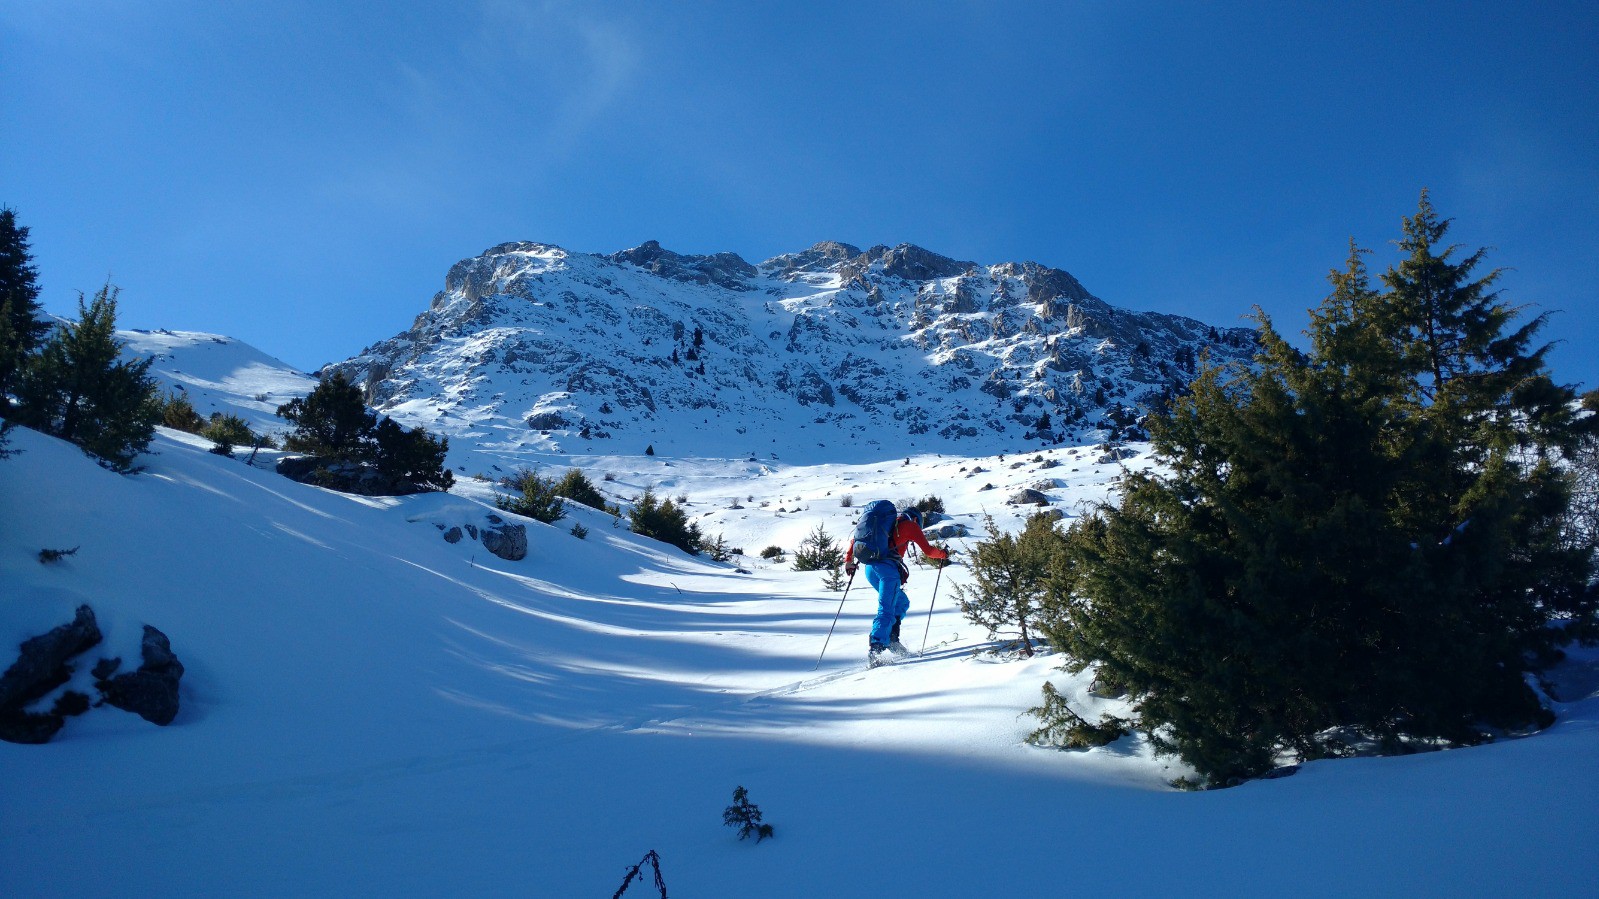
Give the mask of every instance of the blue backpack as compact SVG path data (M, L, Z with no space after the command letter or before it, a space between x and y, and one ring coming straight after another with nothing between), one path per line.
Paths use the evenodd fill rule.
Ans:
M887 500L878 500L867 504L855 529L853 555L855 560L864 563L878 562L890 558L890 548L891 536L897 517L895 506Z

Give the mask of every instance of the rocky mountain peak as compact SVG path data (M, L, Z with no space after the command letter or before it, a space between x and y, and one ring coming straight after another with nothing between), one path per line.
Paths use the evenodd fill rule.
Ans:
M709 255L684 255L665 249L656 240L649 240L639 246L612 254L606 258L613 262L629 264L664 278L691 283L716 285L735 290L753 290L749 280L759 274L756 268L736 253L726 252Z
M868 265L880 265L884 276L899 278L906 281L926 281L936 279L957 277L977 268L977 263L958 261L911 244L903 243L894 247L874 246L863 254Z
M862 255L861 250L850 244L832 241L822 241L799 253L785 254L774 257L760 264L759 268L763 273L779 277L786 277L802 273L836 272L839 266Z
M1016 450L1034 442L1088 441L1119 433L1195 374L1199 355L1208 350L1216 360L1247 359L1256 343L1250 329L1218 329L1181 316L1126 311L1094 297L1070 273L1031 262L978 265L907 244L866 249L829 241L752 266L736 254L682 255L651 241L610 255L571 254L543 243L507 243L451 267L444 289L410 329L338 365L383 413L446 435L497 435L509 452L637 452L648 443L663 452L743 453L853 447L863 452Z

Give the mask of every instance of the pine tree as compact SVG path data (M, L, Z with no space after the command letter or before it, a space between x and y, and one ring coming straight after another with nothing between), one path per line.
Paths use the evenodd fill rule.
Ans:
M746 788L740 785L736 787L733 796L733 803L724 810L724 826L737 827L740 841L754 834L757 843L773 835L773 825L762 823L763 814L757 805L749 802Z
M843 566L845 553L832 536L827 533L824 526L819 524L803 540L794 554L794 570L802 572L809 571L828 571Z
M659 500L652 488L648 488L635 502L629 516L630 528L634 533L673 545L691 554L699 553L702 545L702 536L697 525L689 521L684 510L671 499Z
M258 438L242 418L234 414L217 412L212 415L210 421L199 434L204 437L213 441L215 445L211 451L219 455L231 455L235 445L253 446Z
M448 439L441 437L435 438L422 427L407 430L385 416L375 427L372 436L372 460L379 474L397 488L439 492L446 491L453 485L454 476L446 467L445 461L448 450Z
M551 525L565 516L564 502L556 490L556 485L553 479L542 477L532 470L522 470L502 480L502 485L518 490L518 494L513 496L498 496L495 503L500 509L535 519Z
M376 426L376 416L365 407L360 390L349 382L342 371L322 379L307 397L295 399L278 407L277 414L297 427L284 441L285 449L323 458L357 461L370 457Z
M1046 591L1052 558L1060 542L1060 536L1052 520L1040 513L1029 518L1021 534L1013 535L1001 531L991 515L985 517L987 539L977 543L970 556L971 584L957 584L954 589L958 605L967 619L988 629L991 638L1000 633L1018 633L1023 653L1030 655L1032 633L1036 628L1039 605Z
M554 489L557 494L573 501L597 510L605 510L607 505L604 497L581 470L574 468L568 470L555 485Z
M50 330L37 299L39 290L28 239L29 228L17 224L14 210L0 207L0 418L10 414L9 395L15 390L28 358L38 350Z
M195 410L187 395L181 392L172 392L166 398L163 404L161 424L167 427L197 434L205 428L207 423Z
M1283 752L1305 759L1348 751L1340 734L1361 734L1397 751L1413 739L1471 743L1487 738L1482 726L1521 727L1549 720L1521 675L1554 647L1553 617L1591 628L1599 600L1586 585L1586 560L1559 540L1567 487L1549 457L1575 440L1568 390L1552 385L1530 341L1542 319L1506 334L1512 315L1487 289L1493 277L1469 280L1481 253L1449 266L1432 253L1443 231L1424 195L1417 217L1405 220L1407 259L1384 276L1389 292L1373 289L1358 248L1332 280L1334 293L1313 313L1308 354L1291 347L1260 313L1261 348L1254 367L1205 370L1166 416L1151 417L1152 441L1166 472L1130 472L1120 501L1082 519L1069 530L1045 599L1045 632L1081 667L1096 665L1102 677L1127 686L1140 728L1163 751L1179 753L1212 786L1263 773Z
M28 368L18 386L19 407L15 415L22 423L79 445L115 471L127 472L134 458L146 449L163 412L155 381L146 375L153 359L126 361L119 358L123 344L115 338L116 301L119 289L107 283L87 305L80 293L78 320L57 330Z

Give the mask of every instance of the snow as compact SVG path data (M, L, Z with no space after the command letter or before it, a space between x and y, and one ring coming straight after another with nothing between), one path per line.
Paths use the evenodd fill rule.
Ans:
M926 655L868 672L863 655L874 597L857 582L818 669L818 653L840 601L818 578L755 557L768 544L792 550L817 524L842 537L866 501L941 496L953 518L980 535L984 513L1013 530L1029 511L1003 504L1016 489L1060 477L1049 497L1067 514L1107 494L1122 469L1088 447L973 458L923 453L872 462L522 453L514 463L581 467L614 502L653 486L663 495L685 495L701 529L749 553L721 565L630 534L602 512L575 506L554 526L528 522L529 557L506 563L469 540L448 545L434 523L469 523L493 512L491 484L464 476L450 495L365 499L293 483L270 472L270 452L253 467L208 453L206 441L162 428L139 475L116 476L61 442L18 428L0 472L0 637L8 648L92 604L108 637L99 653L135 658L142 623L162 629L186 667L179 718L165 729L107 707L75 719L47 746L0 745L0 895L426 895L609 896L648 849L658 850L670 896L1123 895L1599 895L1599 656L1581 652L1562 674L1558 724L1536 736L1443 753L1307 763L1295 776L1199 794L1168 787L1184 769L1132 737L1096 750L1063 752L1025 745L1044 680L1083 700L1087 677L1065 675L1052 655L1009 661L952 607L951 590L965 571L913 568L906 644L934 646ZM174 348L174 364L215 402L240 408L267 388L241 345L207 371ZM720 817L740 784L776 830L774 840L741 843ZM46 566L39 549L76 547L78 554Z

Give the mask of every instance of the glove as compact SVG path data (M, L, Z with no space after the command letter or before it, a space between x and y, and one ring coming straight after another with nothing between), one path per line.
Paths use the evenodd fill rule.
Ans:
M845 572L847 576L852 577L854 576L857 570L857 563L852 562L845 565Z

